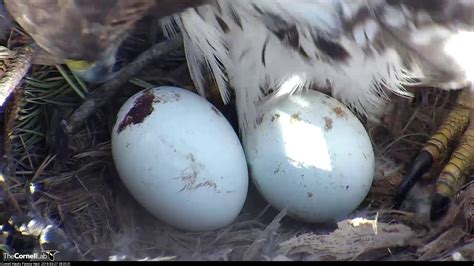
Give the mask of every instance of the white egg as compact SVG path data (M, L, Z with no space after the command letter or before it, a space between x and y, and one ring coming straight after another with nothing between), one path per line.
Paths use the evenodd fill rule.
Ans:
M374 174L374 155L372 145L366 130L358 119L342 104L333 98L315 91L310 91L279 100L264 116L255 130L249 132L245 148L252 180L265 199L274 207L281 210L287 208L289 216L308 222L327 222L336 221L349 214L358 207L367 195L372 183Z
M160 87L136 93L124 104L118 114L112 135L112 152L116 168L125 185L138 202L158 218L178 228L193 231L205 231L219 229L232 223L243 207L248 187L248 170L242 146L232 127L220 112L202 97L183 89L172 87Z

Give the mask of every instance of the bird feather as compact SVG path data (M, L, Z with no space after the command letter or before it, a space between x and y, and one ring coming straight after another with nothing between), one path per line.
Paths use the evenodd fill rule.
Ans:
M192 74L204 95L203 78L209 73L217 79L224 99L228 98L228 85L235 91L237 110L240 128L243 135L256 126L267 108L277 102L279 98L308 89L327 90L335 97L361 115L376 121L384 114L391 93L409 97L404 85L442 85L447 89L454 89L466 83L466 64L446 51L445 47L450 39L474 25L474 19L464 10L473 10L474 1L427 0L427 2L402 0L338 0L332 1L318 0L217 0L215 5L208 5L181 15L181 30L187 35L185 44ZM424 42L422 36L429 40Z

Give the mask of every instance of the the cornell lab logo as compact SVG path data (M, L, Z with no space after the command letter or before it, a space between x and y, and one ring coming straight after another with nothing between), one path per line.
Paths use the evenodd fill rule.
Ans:
M0 245L0 252L2 256L3 261L54 261L55 255L59 252L55 250L47 250L39 252L37 252L29 254L16 253L10 254L4 247L3 249Z

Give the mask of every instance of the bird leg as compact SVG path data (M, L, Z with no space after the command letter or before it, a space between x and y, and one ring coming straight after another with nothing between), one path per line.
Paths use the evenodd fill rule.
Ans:
M408 169L400 185L399 192L395 200L396 201L395 208L398 208L405 198L410 190L424 173L428 171L434 164L442 161L448 154L452 145L459 141L459 143L452 153L448 162L442 171L436 182L436 190L431 207L430 219L434 221L443 216L446 212L451 201L451 198L465 181L465 177L469 172L474 162L474 93L469 89L462 92L458 99L457 105L448 115L437 131L427 142Z
M432 202L430 215L432 220L437 220L445 214L451 202L451 198L465 182L466 177L469 173L474 162L474 112L470 110L470 122L468 127L461 138L459 144L453 152L448 163L445 166L437 180L436 187L436 191Z

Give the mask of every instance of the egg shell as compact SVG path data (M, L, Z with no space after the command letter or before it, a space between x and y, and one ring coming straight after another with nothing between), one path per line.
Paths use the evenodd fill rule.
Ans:
M364 127L351 111L335 99L315 91L308 91L301 94L289 96L280 100L267 111L255 130L248 132L245 148L253 182L266 200L274 207L280 210L287 208L289 216L308 222L322 223L336 221L345 217L358 207L368 193L373 180L375 163L371 141Z
M219 229L233 222L243 207L248 188L248 171L242 146L232 127L220 112L211 104L203 98L192 92L177 87L160 87L140 92L129 98L119 111L112 135L112 152L116 168L124 184L139 203L158 218L178 228L191 231L205 231Z

